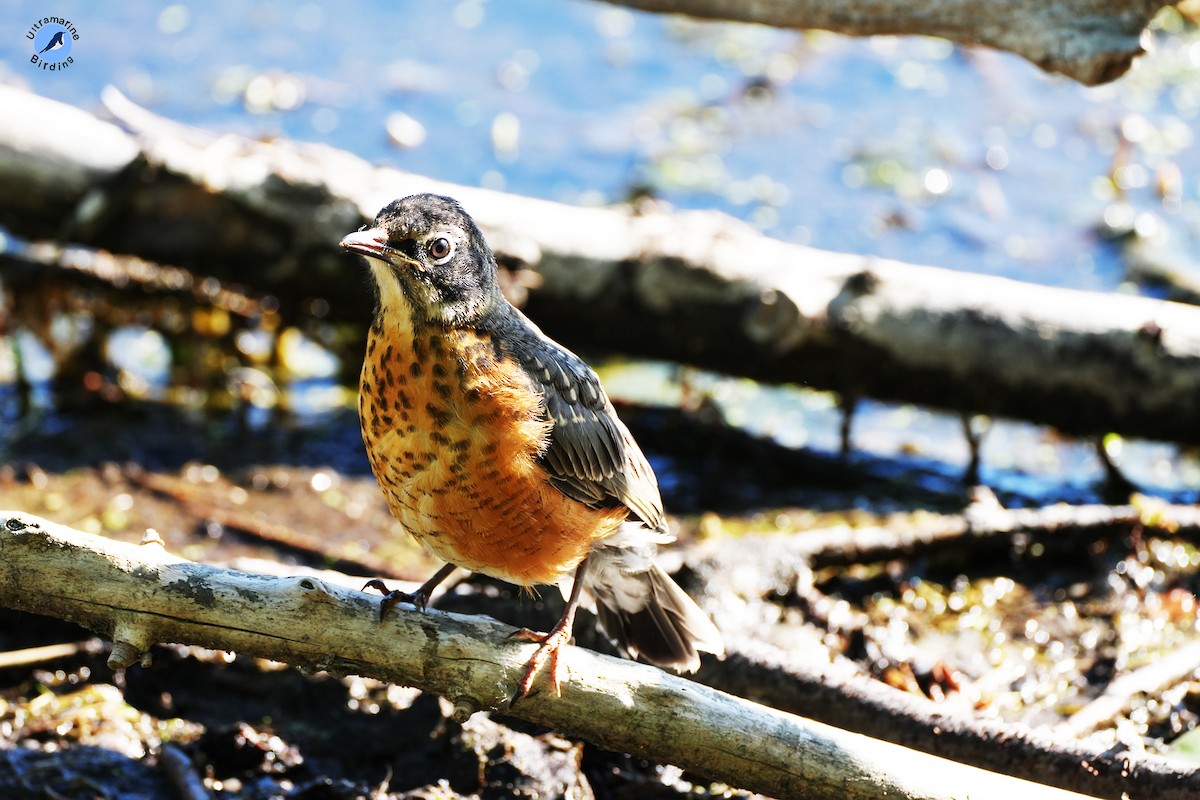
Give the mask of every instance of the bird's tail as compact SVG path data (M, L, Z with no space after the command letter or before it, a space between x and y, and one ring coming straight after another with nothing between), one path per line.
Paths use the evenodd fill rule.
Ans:
M619 535L603 542L590 556L591 562L585 578L585 588L595 601L598 619L606 634L632 657L639 656L657 666L692 672L700 666L699 652L708 652L723 657L724 649L720 634L704 611L652 560L654 553L653 533L642 527L637 536L638 544L626 543L632 537Z

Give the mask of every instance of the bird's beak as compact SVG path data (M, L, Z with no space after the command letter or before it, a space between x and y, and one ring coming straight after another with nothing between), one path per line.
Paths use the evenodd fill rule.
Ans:
M382 260L388 260L388 255L394 251L385 244L386 236L378 229L369 229L354 232L341 239L340 246L350 251L369 258L374 258Z
M341 240L340 247L368 258L372 258L392 264L405 263L418 270L424 270L423 265L405 253L387 244L387 234L379 228L372 228L351 233Z

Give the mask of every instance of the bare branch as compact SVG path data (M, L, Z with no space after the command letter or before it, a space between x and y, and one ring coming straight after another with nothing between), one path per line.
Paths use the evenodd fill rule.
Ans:
M0 669L9 669L38 664L59 659L67 658L90 651L94 641L74 642L40 646L4 652L0 652Z
M856 36L884 34L938 36L966 45L982 45L1016 53L1046 71L1060 73L1090 86L1115 80L1128 70L1134 58L1144 52L1143 31L1157 11L1173 3L1156 0L956 0L950 3L943 0L771 0L606 0L612 3L654 12L679 13L701 18L759 23L783 28L820 29Z
M481 709L495 709L615 749L678 765L717 780L777 796L861 800L878 797L981 800L1019 795L1027 800L1064 800L1078 795L985 772L769 709L642 665L571 647L562 656L569 676L558 699L544 690L510 705L510 698L534 646L506 638L513 629L486 618L433 613L396 613L379 625L377 600L315 578L274 578L201 565L167 554L155 538L140 546L110 541L16 512L0 512L0 605L60 617L112 635L114 643L109 665L118 668L134 663L157 641L173 641L237 651L312 669L372 676L447 696L462 719Z
M1149 664L1117 677L1107 686L1102 694L1074 713L1062 726L1062 732L1075 737L1086 735L1125 711L1132 703L1134 697L1139 694L1157 695L1196 674L1200 669L1200 642L1193 642Z

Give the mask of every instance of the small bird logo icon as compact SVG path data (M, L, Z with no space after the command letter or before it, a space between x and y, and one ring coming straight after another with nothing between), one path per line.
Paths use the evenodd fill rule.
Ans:
M47 45L40 51L39 55L40 55L52 50L56 50L64 46L65 42L65 31L60 30L53 35Z

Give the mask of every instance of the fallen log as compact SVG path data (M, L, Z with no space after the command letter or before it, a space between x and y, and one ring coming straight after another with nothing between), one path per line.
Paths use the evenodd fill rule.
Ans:
M329 147L210 134L158 118L109 89L104 103L128 131L63 105L13 89L0 88L0 103L14 112L0 120L0 222L25 238L57 236L238 281L292 304L325 297L340 318L366 319L370 295L358 266L335 245L394 197L425 190L457 196L484 229L503 266L537 272L525 309L546 331L573 348L679 361L720 372L962 412L1024 419L1084 437L1108 433L1200 444L1200 416L1191 412L1200 389L1200 309L1154 299L1038 286L1000 278L816 250L771 239L718 212L673 212L656 206L581 208L438 181L381 167ZM76 162L83 178L26 202L26 182L32 174L48 186L55 167ZM59 115L81 132L79 137L30 142Z
M108 664L118 670L138 662L159 640L192 643L290 663L304 668L375 677L441 694L455 703L455 716L464 721L479 710L496 710L581 737L600 746L674 764L718 780L775 796L861 800L882 797L939 800L1021 797L1066 800L1081 795L980 770L779 712L665 673L653 667L570 647L561 656L568 675L559 698L544 688L513 702L512 691L534 647L507 636L514 630L488 618L401 609L379 625L377 599L313 577L276 578L201 565L168 554L152 535L139 546L105 539L16 512L0 511L0 606L60 617L107 633L114 641Z

